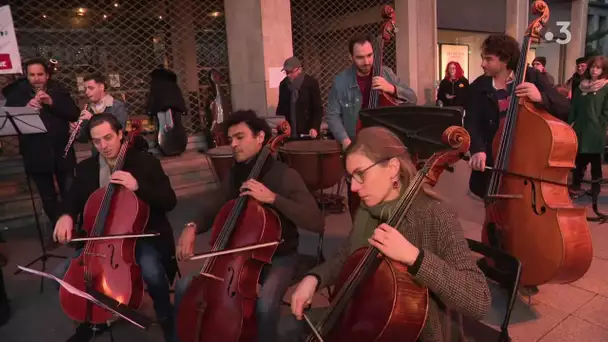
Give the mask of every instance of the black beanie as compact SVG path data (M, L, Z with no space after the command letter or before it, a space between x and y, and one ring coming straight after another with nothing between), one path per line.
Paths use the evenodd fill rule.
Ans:
M543 65L544 66L546 66L546 57L540 56L534 59L532 63L534 63L536 61L541 62L539 63Z

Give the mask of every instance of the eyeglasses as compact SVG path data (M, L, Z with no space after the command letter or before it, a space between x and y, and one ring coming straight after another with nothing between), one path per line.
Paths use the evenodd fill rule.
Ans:
M352 174L346 172L346 180L348 184L352 184L352 179L356 180L359 184L363 184L364 182L364 176L366 172L375 166L381 163L383 163L388 161L393 157L389 158L388 158L380 160L365 168L361 170L357 170Z

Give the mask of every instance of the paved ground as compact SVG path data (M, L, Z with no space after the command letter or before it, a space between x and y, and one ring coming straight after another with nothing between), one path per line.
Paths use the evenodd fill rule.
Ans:
M608 341L608 226L590 223L594 246L594 259L590 270L581 280L569 285L542 285L539 294L533 297L529 306L526 298L519 299L512 317L510 331L514 341L578 341ZM43 294L39 294L38 289L40 283L38 278L24 274L16 276L12 274L17 265L23 265L40 253L32 234L33 230L5 234L9 242L1 248L8 249L10 264L4 269L9 295L13 309L13 316L10 322L0 330L0 342L65 341L72 332L73 326L60 309L56 293L51 286L46 286ZM468 168L464 163L459 163L454 174L444 174L437 187L440 192L458 212L466 237L479 239L484 212L482 203L467 194ZM327 217L326 235L324 249L325 255L332 255L341 241L350 231L350 220L347 214L334 214ZM155 326L145 332L124 323L116 324L114 334L116 341L161 341L160 332ZM193 213L204 200L201 195L199 198L183 198L170 216L177 235L183 224L191 219ZM504 311L503 296L498 292L494 292L493 308L485 320L490 324L499 325ZM316 246L315 236L304 233L301 250L306 253L313 253ZM194 272L198 263L182 263L181 268L184 273ZM143 313L153 316L149 300L144 305ZM204 250L206 241L205 236L198 241L199 250ZM54 252L65 255L70 251L62 247ZM608 212L608 197L604 197L602 207ZM319 296L314 305L323 305L324 298ZM50 260L48 268L54 267L59 261ZM97 341L109 341L109 336L104 336Z

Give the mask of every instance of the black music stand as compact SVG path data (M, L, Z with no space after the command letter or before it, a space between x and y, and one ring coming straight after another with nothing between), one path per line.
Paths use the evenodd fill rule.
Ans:
M47 133L47 129L41 119L39 113L36 109L29 107L2 107L0 110L0 136L17 136L33 134L40 134ZM46 270L46 261L51 258L65 259L66 257L47 253L44 243L41 229L39 221L29 174L26 171L26 178L35 219L40 244L42 251L42 255L32 261L25 266L27 267L39 261L42 261L42 271ZM43 291L43 279L41 279L40 290L41 294ZM13 274L17 274L22 271L19 269Z
M451 148L450 146L443 143L442 138L443 132L449 127L454 126L458 126L462 127L463 110L458 107L412 106L395 106L361 110L360 117L363 127L380 126L387 128L397 135L408 149L410 155L420 162L423 162L437 152Z

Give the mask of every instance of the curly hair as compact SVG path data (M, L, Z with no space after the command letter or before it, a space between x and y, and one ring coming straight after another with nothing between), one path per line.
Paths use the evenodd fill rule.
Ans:
M482 45L482 54L498 56L499 60L506 63L509 70L516 70L519 61L520 51L519 43L511 36L505 34L489 35L484 41Z
M450 79L449 70L450 65L454 65L456 69L455 78L457 80L463 77L464 77L464 71L459 63L455 61L450 61L447 65L445 71L445 76L444 78L449 80Z

